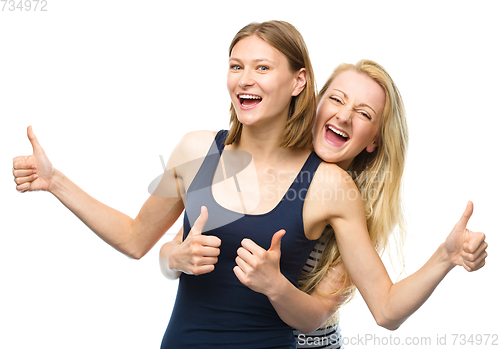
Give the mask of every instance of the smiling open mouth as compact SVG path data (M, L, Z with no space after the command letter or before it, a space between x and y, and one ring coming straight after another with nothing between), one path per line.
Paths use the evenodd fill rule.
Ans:
M331 125L326 125L325 128L325 137L328 142L329 143L336 146L341 146L345 144L349 139L350 138L348 134L341 130L337 129Z
M250 109L256 107L262 101L262 97L256 95L246 94L238 94L238 98L240 105L243 109Z

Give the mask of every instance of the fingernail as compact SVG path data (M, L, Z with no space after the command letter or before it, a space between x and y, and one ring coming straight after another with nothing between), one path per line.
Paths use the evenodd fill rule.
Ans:
M36 173L36 169L35 168L32 172L32 173Z
M38 177L35 173L34 178L34 179L38 178Z
M35 165L33 165L30 167L34 169L35 167Z

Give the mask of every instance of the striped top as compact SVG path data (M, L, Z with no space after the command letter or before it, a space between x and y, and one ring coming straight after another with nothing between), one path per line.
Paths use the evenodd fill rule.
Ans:
M342 343L341 330L338 324L330 325L324 328L320 328L308 334L304 334L298 330L294 329L294 335L296 339L298 349L343 349ZM323 252L325 244L323 236L318 241L310 254L306 263L303 268L303 273L310 272L318 262Z

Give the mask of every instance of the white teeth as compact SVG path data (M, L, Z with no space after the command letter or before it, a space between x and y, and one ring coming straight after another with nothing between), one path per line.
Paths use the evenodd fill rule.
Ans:
M246 99L262 99L262 97L254 95L249 95L242 94L238 95L239 98Z
M348 138L348 135L344 132L338 130L331 126L328 126L329 129L335 133L345 138Z

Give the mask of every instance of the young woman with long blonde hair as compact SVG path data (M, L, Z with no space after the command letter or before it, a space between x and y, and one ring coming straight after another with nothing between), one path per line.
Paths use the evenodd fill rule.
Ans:
M317 343L332 349L341 345L341 338L337 328L336 310L353 295L357 284L350 276L349 269L360 285L360 289L378 324L394 330L425 301L437 285L454 266L459 265L471 272L484 266L486 256L484 234L470 232L465 228L473 205L469 203L462 217L446 240L421 270L398 283L392 284L383 266L374 256L372 260L356 250L358 258L350 261L351 265L346 267L338 239L329 225L305 265L301 281L301 293L279 273L279 233L268 251L246 240L238 252L236 272L241 282L253 289L267 295L284 321L298 329L295 333L300 348L312 348ZM364 204L364 211L371 244L380 255L384 251L395 228L399 233L398 243L404 240L404 221L401 196L401 184L408 140L404 106L398 89L385 69L373 61L363 60L355 64L343 64L336 68L319 93L319 103L314 135L314 150L323 160L339 165L354 181ZM181 238L164 245L161 252L162 270L167 277L177 276L168 266L170 264L187 273L213 270L214 266L200 254L190 254L181 248ZM348 203L344 196L336 198ZM344 247L344 255L352 252ZM200 217L201 225L206 217Z

